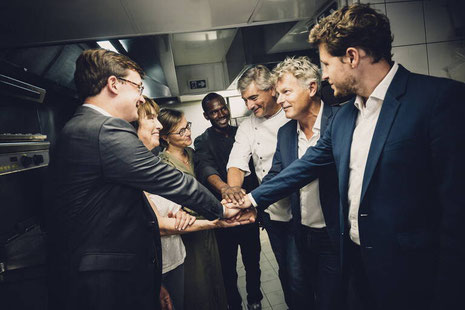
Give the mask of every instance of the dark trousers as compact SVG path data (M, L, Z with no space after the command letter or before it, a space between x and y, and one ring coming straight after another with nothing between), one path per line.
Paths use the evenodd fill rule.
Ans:
M241 309L242 299L238 290L237 283L238 276L236 270L237 252L240 245L242 259L246 274L246 280L247 300L249 304L259 302L263 297L260 288L260 277L261 273L259 264L261 247L260 244L258 224L255 223L237 227L222 229L216 229L216 234L222 269L224 284L226 291L228 303L230 309Z
M277 261L279 270L278 273L284 295L285 301L290 309L295 309L300 300L308 300L308 281L305 277L303 270L303 263L300 255L298 251L294 234L292 231L292 227L290 222L271 221L269 214L265 212L261 215L262 223L267 232L273 252Z
M346 242L347 251L345 251L347 259L347 266L349 282L348 298L349 304L351 310L376 310L377 308L373 292L370 286L362 259L360 246L350 240Z
M302 255L304 263L303 266L306 278L310 280L309 290L306 293L306 299L299 300L295 308L300 309L335 310L346 309L345 304L345 294L343 293L342 278L339 256L334 245L332 244L328 234L326 228L312 228L302 225L298 242L299 251Z
M184 263L172 270L167 272L162 275L162 284L167 290L170 295L173 305L174 310L184 310Z

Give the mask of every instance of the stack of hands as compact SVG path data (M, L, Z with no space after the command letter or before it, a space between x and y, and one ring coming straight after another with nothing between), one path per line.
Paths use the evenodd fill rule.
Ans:
M221 191L222 196L223 200L221 202L225 208L224 218L227 218L227 222L243 224L247 224L255 222L257 214L256 209L252 205L246 194L245 190L239 187L235 186L225 186Z
M222 190L222 195L223 199L221 202L224 207L223 219L212 221L218 228L226 228L253 223L256 221L257 213L256 209L252 205L246 194L245 190L238 187L230 187L228 186ZM175 229L182 231L196 222L196 217L189 214L182 210L180 210L174 214L171 211L168 215L169 218L175 218Z

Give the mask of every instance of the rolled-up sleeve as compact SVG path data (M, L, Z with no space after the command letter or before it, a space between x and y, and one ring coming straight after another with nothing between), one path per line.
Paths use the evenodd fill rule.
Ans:
M235 137L235 141L228 160L227 169L234 167L239 169L245 172L245 176L247 176L251 173L249 167L249 163L252 153L251 133L253 133L251 120L249 117L240 124Z

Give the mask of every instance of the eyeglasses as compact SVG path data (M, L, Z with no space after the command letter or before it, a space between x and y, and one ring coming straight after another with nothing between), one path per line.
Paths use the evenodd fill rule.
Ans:
M191 131L191 127L192 123L191 122L187 122L187 123L186 127L180 129L179 132L173 133L168 133L168 135L175 134L182 136L185 136L187 132L187 130Z
M122 81L127 82L137 87L139 91L139 95L142 95L144 88L143 83L142 85L142 81L141 84L138 84L129 80L128 80L124 78L118 77L116 78Z

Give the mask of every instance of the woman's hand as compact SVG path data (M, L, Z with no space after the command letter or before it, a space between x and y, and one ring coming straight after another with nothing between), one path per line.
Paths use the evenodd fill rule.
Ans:
M168 213L168 217L171 218L175 218L175 229L181 231L185 230L186 228L190 226L196 221L196 217L193 216L189 214L182 210L180 210L174 214L171 212Z

